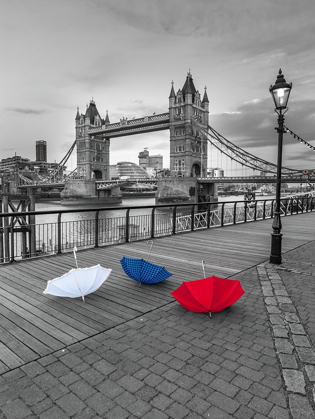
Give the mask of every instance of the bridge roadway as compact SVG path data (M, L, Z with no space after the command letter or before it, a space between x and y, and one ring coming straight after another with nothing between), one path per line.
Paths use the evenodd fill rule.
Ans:
M237 177L211 177L197 178L198 183L216 183L220 184L225 183L252 183L271 184L276 183L276 175L272 176L253 176L243 177L245 176ZM114 186L129 183L157 184L158 179L146 179L138 178L140 179L108 180L96 180L96 185L97 189L107 189ZM18 188L24 189L29 187L36 188L45 187L49 187L57 189L63 189L65 184L64 182L56 182L46 183L40 182L20 184L19 183ZM282 176L282 183L308 183L315 184L315 176L310 176L303 175L299 176Z
M52 417L140 417L144 419L191 417L232 418L259 417L263 418L314 417L312 391L314 381L315 303L314 232L315 212L283 217L283 266L269 265L271 220L240 224L155 239L150 261L166 267L174 276L155 286L139 286L125 275L119 263L122 256L146 258L148 251L147 241L141 241L115 246L79 251L77 255L79 266L101 265L114 271L98 291L82 300L55 297L43 294L47 281L63 274L74 267L73 255L68 253L18 262L0 266L0 416L5 418ZM215 275L240 280L245 293L237 303L220 313L214 313L211 320L208 315L188 312L169 295L183 282L203 278L201 260L205 261L206 276Z

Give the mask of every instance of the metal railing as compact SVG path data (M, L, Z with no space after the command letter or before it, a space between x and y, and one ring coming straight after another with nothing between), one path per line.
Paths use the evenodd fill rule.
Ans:
M0 263L6 263L28 258L71 251L75 245L78 248L89 248L147 239L202 229L208 229L229 225L273 218L275 203L275 199L269 200L237 201L213 203L185 204L150 206L80 209L10 213L0 213ZM281 198L281 215L286 216L313 211L315 207L315 198L311 196L299 198ZM26 221L23 225L17 223L18 217Z

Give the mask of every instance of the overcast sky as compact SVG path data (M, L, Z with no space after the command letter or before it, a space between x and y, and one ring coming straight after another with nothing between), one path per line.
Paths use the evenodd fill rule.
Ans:
M112 123L123 117L132 118L168 111L168 99L173 79L175 91L183 87L187 73L190 69L196 87L202 94L206 85L210 106L210 125L229 140L248 151L271 162L276 162L277 144L277 118L269 91L270 84L274 84L280 66L287 81L293 83L288 112L285 117L287 126L305 140L315 146L314 124L315 120L315 0L154 0L0 0L1 11L0 18L1 75L0 82L0 126L1 132L0 159L17 155L35 160L35 142L40 139L48 142L48 161L60 161L75 140L75 118L77 105L83 113L92 96L102 117L108 112ZM126 160L138 162L138 152L148 146L150 154L163 154L165 167L169 165L169 131L111 139L111 164ZM315 153L296 141L290 134L284 134L284 165L289 167L315 169ZM221 166L214 152L207 166ZM76 155L68 163L73 169L76 165Z

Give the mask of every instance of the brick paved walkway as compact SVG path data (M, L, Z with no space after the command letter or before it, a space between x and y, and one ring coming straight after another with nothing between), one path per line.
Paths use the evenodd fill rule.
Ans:
M304 419L315 418L314 410L315 356L315 296L315 241L284 254L283 263L280 267L264 263L246 270L237 275L247 293L234 305L221 313L215 313L211 319L206 315L188 312L175 301L123 324L4 374L0 378L0 418L13 419L113 418L174 419L210 418L215 419L237 418L242 419Z

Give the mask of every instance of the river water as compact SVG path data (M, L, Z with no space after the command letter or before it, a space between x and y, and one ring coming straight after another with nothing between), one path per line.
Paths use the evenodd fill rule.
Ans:
M59 201L41 201L36 203L35 211L75 210L84 209L105 208L110 209L100 214L101 218L107 218L124 216L126 212L125 208L128 207L155 206L155 197L148 197L142 198L136 197L138 198L131 198L123 199L122 203L118 204L85 204L87 203L81 204L63 204ZM68 214L63 214L62 218L64 221L84 219L93 217L93 213L85 212L76 212ZM56 222L57 218L57 215L51 214L49 215L39 215L35 218L37 222L43 222L47 223ZM219 197L219 202L241 201L245 200L243 195L234 195L236 196ZM139 208L131 209L130 215L139 215L151 213L151 209ZM116 209L111 211L110 208L119 208L122 210ZM157 208L157 214L159 211Z

